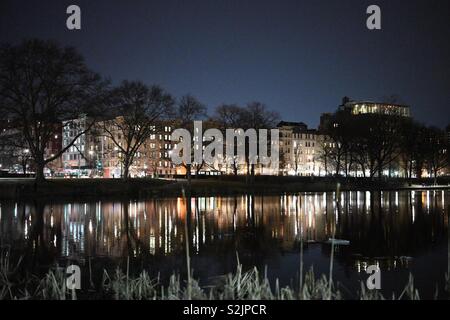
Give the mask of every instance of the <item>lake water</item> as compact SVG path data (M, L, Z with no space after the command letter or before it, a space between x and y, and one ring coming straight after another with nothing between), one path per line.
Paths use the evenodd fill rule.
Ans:
M266 270L270 279L278 278L281 285L298 284L300 257L300 240L304 243L303 260L305 272L313 265L316 275L329 273L331 246L324 242L333 237L350 241L349 246L336 246L333 278L341 284L341 291L351 297L368 275L365 271L369 265L377 264L381 270L382 289L384 294L401 293L410 273L414 274L416 286L423 298L433 298L437 288L440 297L448 297L444 292L445 274L448 269L448 230L450 190L412 191L366 192L343 192L336 203L336 193L302 193L295 195L268 196L204 197L191 198L189 206L183 198L159 198L135 201L119 201L31 203L2 202L0 208L0 247L10 249L15 260L24 255L22 266L27 272L40 274L53 265L65 266L71 263L79 264L83 270L83 282L92 274L94 281L100 281L104 269L112 270L117 266L126 267L129 256L131 273L137 273L146 268L154 276L159 274L163 280L174 271L186 276L186 231L188 235L191 261L195 276L204 286L213 283L216 277L236 270L237 256L245 269L255 266Z

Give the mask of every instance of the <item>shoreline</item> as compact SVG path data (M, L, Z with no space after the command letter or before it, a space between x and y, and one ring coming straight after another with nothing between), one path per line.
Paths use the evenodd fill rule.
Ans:
M50 179L36 186L33 179L22 178L14 179L0 179L0 200L55 200L55 197L62 200L79 199L104 199L115 198L121 199L157 197L178 197L183 196L183 192L188 193L192 196L231 196L251 193L257 195L268 195L291 194L302 192L331 192L336 191L339 182L341 191L422 190L450 189L450 178L440 178L437 185L433 184L433 179L395 179L382 181L359 178L300 177L272 177L256 176L254 183L247 183L244 177L192 178L190 189L186 179L171 179L134 178L128 180L116 179Z

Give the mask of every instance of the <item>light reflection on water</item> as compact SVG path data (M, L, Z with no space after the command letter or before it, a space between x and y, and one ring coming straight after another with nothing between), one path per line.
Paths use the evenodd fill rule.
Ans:
M298 269L299 241L304 241L305 265L312 265L321 272L327 272L330 253L329 245L323 243L335 234L336 238L350 240L350 246L336 248L336 279L344 282L361 278L360 274L371 264L378 264L382 271L392 272L393 277L418 267L420 273L445 273L446 263L449 191L439 190L426 191L344 192L339 196L334 193L303 193L295 195L269 196L203 197L192 198L189 205L183 198L150 199L143 201L116 202L112 201L57 203L0 203L0 245L12 247L13 251L36 259L30 259L36 265L50 265L56 261L69 260L82 264L88 259L106 258L118 263L126 257L131 257L140 268L183 272L185 249L185 224L189 231L189 244L197 277L204 278L233 271L236 263L236 252L244 266L256 265L262 268L266 265L272 268L274 277L279 277L286 282L295 277ZM340 203L335 201L338 196Z

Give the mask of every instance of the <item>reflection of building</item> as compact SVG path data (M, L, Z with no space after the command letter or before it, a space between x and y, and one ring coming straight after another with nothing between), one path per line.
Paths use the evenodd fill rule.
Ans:
M311 176L324 174L318 157L320 153L320 142L321 136L317 130L313 129L308 129L306 124L294 122L286 122L282 121L277 126L280 131L280 169L283 174Z
M148 265L154 270L161 266L160 262L165 261L169 263L167 270L178 268L177 258L185 259L186 229L193 256L213 262L235 255L238 250L246 260L244 252L253 257L263 256L261 268L278 253L290 252L299 253L299 240L303 239L305 254L310 250L317 250L326 257L330 248L325 242L331 237L349 240L351 244L343 255L336 250L336 259L360 272L369 264L376 263L383 269L409 266L408 255L414 255L438 244L447 243L448 217L448 194L443 190L426 190L428 191L341 192L341 212L337 209L335 193L303 193L296 195L268 196L203 197L191 198L190 212L185 198L169 198L138 201L52 204L40 207L22 203L6 203L1 207L0 224L0 244L24 254L30 250L47 251L55 261L66 258L77 261L99 258L124 259L154 256L154 265ZM42 228L35 228L38 219L42 219ZM319 262L318 255L314 255L313 263ZM50 256L45 255L45 264ZM379 218L389 215L389 219Z

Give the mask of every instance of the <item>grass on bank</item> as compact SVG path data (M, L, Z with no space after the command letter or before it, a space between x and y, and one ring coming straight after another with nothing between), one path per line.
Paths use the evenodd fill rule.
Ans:
M34 276L22 278L18 277L17 272L20 262L13 267L10 262L8 254L2 254L0 258L0 300L5 299L9 300L24 299L53 300L80 299L144 300L287 300L340 300L344 298L338 284L330 281L328 275L323 274L317 278L312 268L306 274L299 289L288 286L281 287L277 279L272 286L265 272L261 273L256 267L244 272L242 266L238 264L235 272L222 276L216 285L202 287L197 280L183 281L178 273L171 274L168 285L163 285L159 278L151 278L145 270L135 277L128 276L128 270L123 271L118 268L110 275L105 269L101 284L96 288L81 291L69 290L66 286L66 275L63 269L57 268L50 270L41 278ZM353 299L365 300L406 299L417 300L421 298L414 284L414 279L411 274L402 293L398 296L385 297L379 291L366 289L365 284L361 282L361 289L353 294ZM449 277L447 273L446 278L448 291L450 287Z

